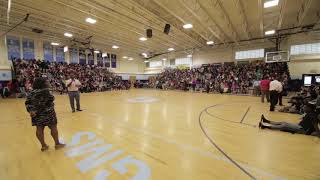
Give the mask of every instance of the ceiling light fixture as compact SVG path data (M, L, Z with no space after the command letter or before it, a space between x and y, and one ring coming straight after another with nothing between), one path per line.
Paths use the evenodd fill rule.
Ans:
M98 50L94 50L94 53L100 53L100 51Z
M279 0L270 0L272 1L268 1L264 3L264 8L269 8L270 7L277 6L279 2Z
M275 30L268 30L270 31L266 31L265 34L266 35L270 35L275 34Z
M148 56L147 53L142 53L142 55L146 58Z
M161 60L165 61L168 59L164 58Z
M60 43L52 42L51 45L58 46L59 44Z
M89 17L88 19L87 17L85 21L91 24L95 24L96 22L96 20L92 18Z
M128 57L127 56L123 56L123 59L127 59Z
M186 56L189 58L191 58L193 56L190 54Z
M64 46L64 52L67 52L68 50L68 46Z
M168 51L174 51L176 49L172 48L168 48Z
M140 37L139 40L142 41L146 41L148 39L144 37Z
M119 47L120 46L113 45L112 48L114 49L118 49Z
M68 37L72 37L73 35L70 33L66 32L65 34L64 32L64 36Z
M214 41L207 41L206 44L209 45L213 45L214 43Z
M143 62L147 63L150 61L146 60Z
M128 60L131 61L134 59L130 57Z
M107 57L107 53L102 53L102 57Z
M194 26L191 24L184 24L183 27L185 29L190 29Z

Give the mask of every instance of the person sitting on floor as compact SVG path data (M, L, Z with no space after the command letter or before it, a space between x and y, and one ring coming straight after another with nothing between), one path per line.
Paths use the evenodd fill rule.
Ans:
M302 121L298 124L283 122L276 122L267 120L264 116L264 115L261 116L261 120L259 124L259 128L263 129L267 129L278 130L287 132L304 134L309 135L316 135L318 136L320 131L318 125L319 122L317 114L315 113L315 109L313 105L309 104L305 104L304 109L305 114L302 118Z
M289 106L287 106L279 110L279 112L289 113L300 114L302 114L300 113L304 111L302 110L303 104L303 97L299 95L297 96L295 96L291 98L291 99L287 102L292 104Z

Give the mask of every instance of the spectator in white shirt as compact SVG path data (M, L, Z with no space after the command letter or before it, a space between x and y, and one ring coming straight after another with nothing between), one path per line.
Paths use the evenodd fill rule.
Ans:
M79 87L81 87L81 84L79 80L74 78L76 77L73 75L72 74L70 79L66 81L67 89L68 87L68 92L70 103L72 110L73 114L75 112L74 101L75 99L76 101L77 111L83 111L80 108L80 98Z
M270 93L270 111L274 111L275 107L275 106L278 102L279 93L281 93L283 88L282 83L277 80L277 78L274 78L274 80L270 82L270 89L269 87Z

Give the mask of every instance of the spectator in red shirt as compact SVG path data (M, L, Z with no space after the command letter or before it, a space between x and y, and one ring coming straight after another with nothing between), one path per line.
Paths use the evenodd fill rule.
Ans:
M264 79L260 81L261 95L261 102L264 103L264 97L266 96L267 101L269 104L270 100L270 96L269 89L270 81L268 76L266 76L263 78Z

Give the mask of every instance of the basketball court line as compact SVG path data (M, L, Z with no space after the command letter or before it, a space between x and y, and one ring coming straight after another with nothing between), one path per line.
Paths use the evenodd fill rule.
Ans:
M244 123L243 122L247 115L251 107L250 105L247 109L247 110L243 116L240 122L240 123Z
M108 118L106 118L98 113L88 113L95 117L100 121L107 121L122 128L128 129L128 130L142 134L166 142L166 143L175 145L179 148L185 150L187 150L199 155L210 158L214 160L219 160L229 164L233 163L227 158L225 156L213 154L213 153L209 151L205 151L200 148L187 144L184 144L162 135L151 132L143 128L139 128L126 125L120 121L113 120ZM281 176L275 175L272 174L264 170L254 167L248 165L240 162L237 163L246 169L256 173L262 176L265 176L273 179L280 180L286 180L286 178Z
M212 117L220 120L225 121L232 123L234 123L242 125L249 126L254 128L258 126L246 123L242 123L237 121L228 120L214 115L207 110L214 107L226 105L227 104L215 104L217 105L210 106L204 109L204 110L206 113L207 114ZM242 122L243 120L246 116L246 115L249 110L248 109L246 113L244 116L243 115Z
M255 180L257 180L258 179L249 172L242 166L234 160L217 144L213 140L207 133L203 125L202 124L201 117L203 113L203 112L207 112L208 107L204 109L200 112L198 119L199 125L203 133L212 145L221 153L233 164L238 168L244 173L252 179ZM243 120L247 113L249 109L249 107L246 112L242 119ZM211 108L216 106L220 104L218 104L216 105L210 106Z

